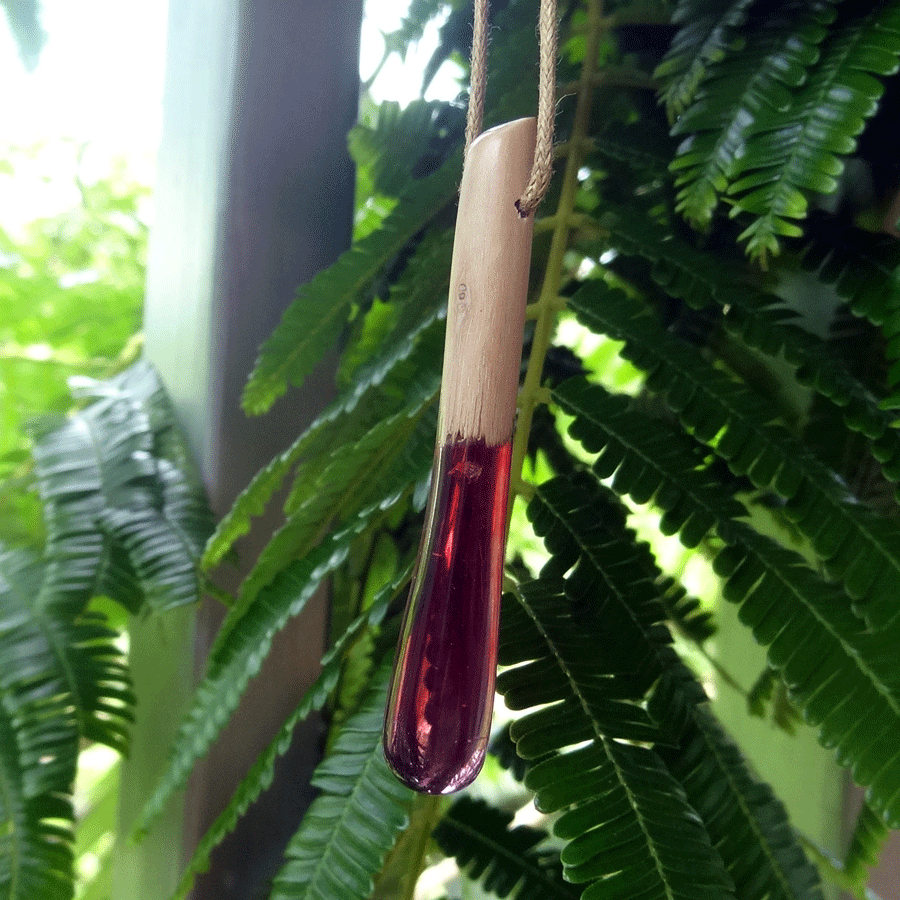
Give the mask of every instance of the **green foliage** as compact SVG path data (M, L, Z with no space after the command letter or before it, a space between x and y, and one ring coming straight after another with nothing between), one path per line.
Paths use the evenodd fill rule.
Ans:
M894 75L900 65L900 7L896 3L866 2L837 7L831 0L781 5L770 11L747 14L747 8L765 6L742 1L722 6L703 2L682 2L677 13L687 20L673 41L669 57L657 71L672 117L679 117L672 132L687 136L672 166L680 172L680 207L694 223L707 227L720 196L728 194L732 217L747 212L753 218L740 235L752 257L763 261L780 251L783 237L799 237L804 233L796 221L806 217L811 196L835 193L844 166L841 159L854 151L866 120L875 113L884 88L877 76Z
M0 193L29 191L41 201L50 168L67 163L75 174L71 183L62 177L50 182L56 193L78 198L58 211L16 227L11 222L0 227L0 534L11 543L39 547L44 539L40 506L34 502L28 427L31 420L51 412L63 413L71 403L66 379L75 376L108 377L133 361L140 341L132 337L139 327L143 291L146 226L140 215L147 188L134 184L120 162L104 180L91 181L82 171L85 148L62 143L10 150L0 174Z
M549 837L542 829L522 825L511 827L513 816L486 803L463 796L448 809L435 830L434 837L444 853L455 858L460 868L468 877L481 883L486 890L501 898L512 897L516 900L537 900L541 898L576 898L576 889L564 882L557 851L539 846Z
M135 613L195 602L200 592L198 558L211 529L211 517L201 491L184 467L185 457L166 398L152 368L141 362L108 381L82 380L76 389L83 405L66 417L45 418L35 430L33 441L34 479L43 504L47 538L41 554L25 549L2 549L0 559L0 703L4 717L1 765L5 773L1 819L10 850L0 856L0 883L6 884L4 897L72 896L72 791L79 751L84 741L100 742L126 754L135 702L118 633L105 614L89 606L93 598L108 597Z
M844 872L855 882L865 881L868 869L877 863L886 840L890 832L883 822L868 804L864 803L856 819L844 862Z
M355 714L343 724L329 755L316 769L311 782L321 792L310 808L301 827L289 844L285 854L285 864L275 879L272 900L319 897L336 891L349 900L363 900L372 892L374 877L407 820L407 811L413 797L412 792L397 781L385 762L381 747L384 708L390 670L382 665L373 676L371 689Z

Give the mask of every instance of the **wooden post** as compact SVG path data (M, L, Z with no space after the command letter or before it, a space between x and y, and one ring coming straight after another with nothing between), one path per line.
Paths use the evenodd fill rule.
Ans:
M239 408L240 395L260 345L277 322L298 286L330 263L350 243L354 175L346 150L346 132L355 119L358 94L358 46L363 0L287 3L282 0L171 0L163 131L149 259L145 324L147 355L160 371L187 432L216 512L223 513L257 470L294 438L331 396L331 373L323 369L262 419L248 420ZM144 844L117 847L114 900L154 900L170 896L183 862L180 851L189 852L315 675L324 640L326 611L324 597L284 631L225 734L195 774L183 804L175 804ZM137 661L138 727L132 758L123 766L120 832L124 838L159 771L193 686L185 673L199 669L221 619L221 609L209 602L196 613L134 624L131 649ZM312 797L306 781L319 755L319 725L313 721L300 726L287 763L276 773L276 781L214 856L211 871L197 884L194 900L255 897L276 868L282 849ZM276 523L269 516L239 547L245 571Z

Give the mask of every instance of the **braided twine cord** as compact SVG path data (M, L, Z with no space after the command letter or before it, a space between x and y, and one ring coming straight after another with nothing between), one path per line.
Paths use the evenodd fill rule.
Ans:
M534 212L548 190L552 175L555 108L555 90L558 35L557 0L541 0L539 26L540 48L537 132L534 161L528 182L521 197L515 203L522 219ZM487 83L487 54L489 23L489 0L474 0L474 20L471 62L471 89L467 114L465 154L482 129L485 96Z

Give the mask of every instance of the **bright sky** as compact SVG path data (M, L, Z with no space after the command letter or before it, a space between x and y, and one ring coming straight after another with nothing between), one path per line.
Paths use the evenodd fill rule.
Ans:
M5 227L42 215L73 201L71 186L75 144L89 142L84 177L100 177L113 156L127 156L130 170L142 181L151 183L160 127L168 0L125 2L118 0L40 0L42 19L48 38L36 71L26 73L0 11L0 163L9 148L51 143L34 162L31 171L17 171L15 183L0 177L0 221ZM405 65L395 56L384 68L372 90L376 99L393 99L405 103L417 96L422 70L437 44L437 26L432 26L408 56ZM362 78L369 77L384 52L381 34L398 28L410 0L366 0L360 64ZM453 65L447 63L438 74L426 96L452 98L458 92Z

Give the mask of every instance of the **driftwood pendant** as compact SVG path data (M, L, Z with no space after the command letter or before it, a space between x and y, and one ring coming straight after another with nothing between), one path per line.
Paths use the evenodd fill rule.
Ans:
M401 632L387 708L384 737L386 758L397 776L412 789L433 794L451 793L471 783L480 771L488 743L494 695L500 599L506 536L510 466L534 217L520 218L515 203L529 178L535 143L535 120L528 117L486 131L471 144L463 174L454 243L437 441L425 524Z

